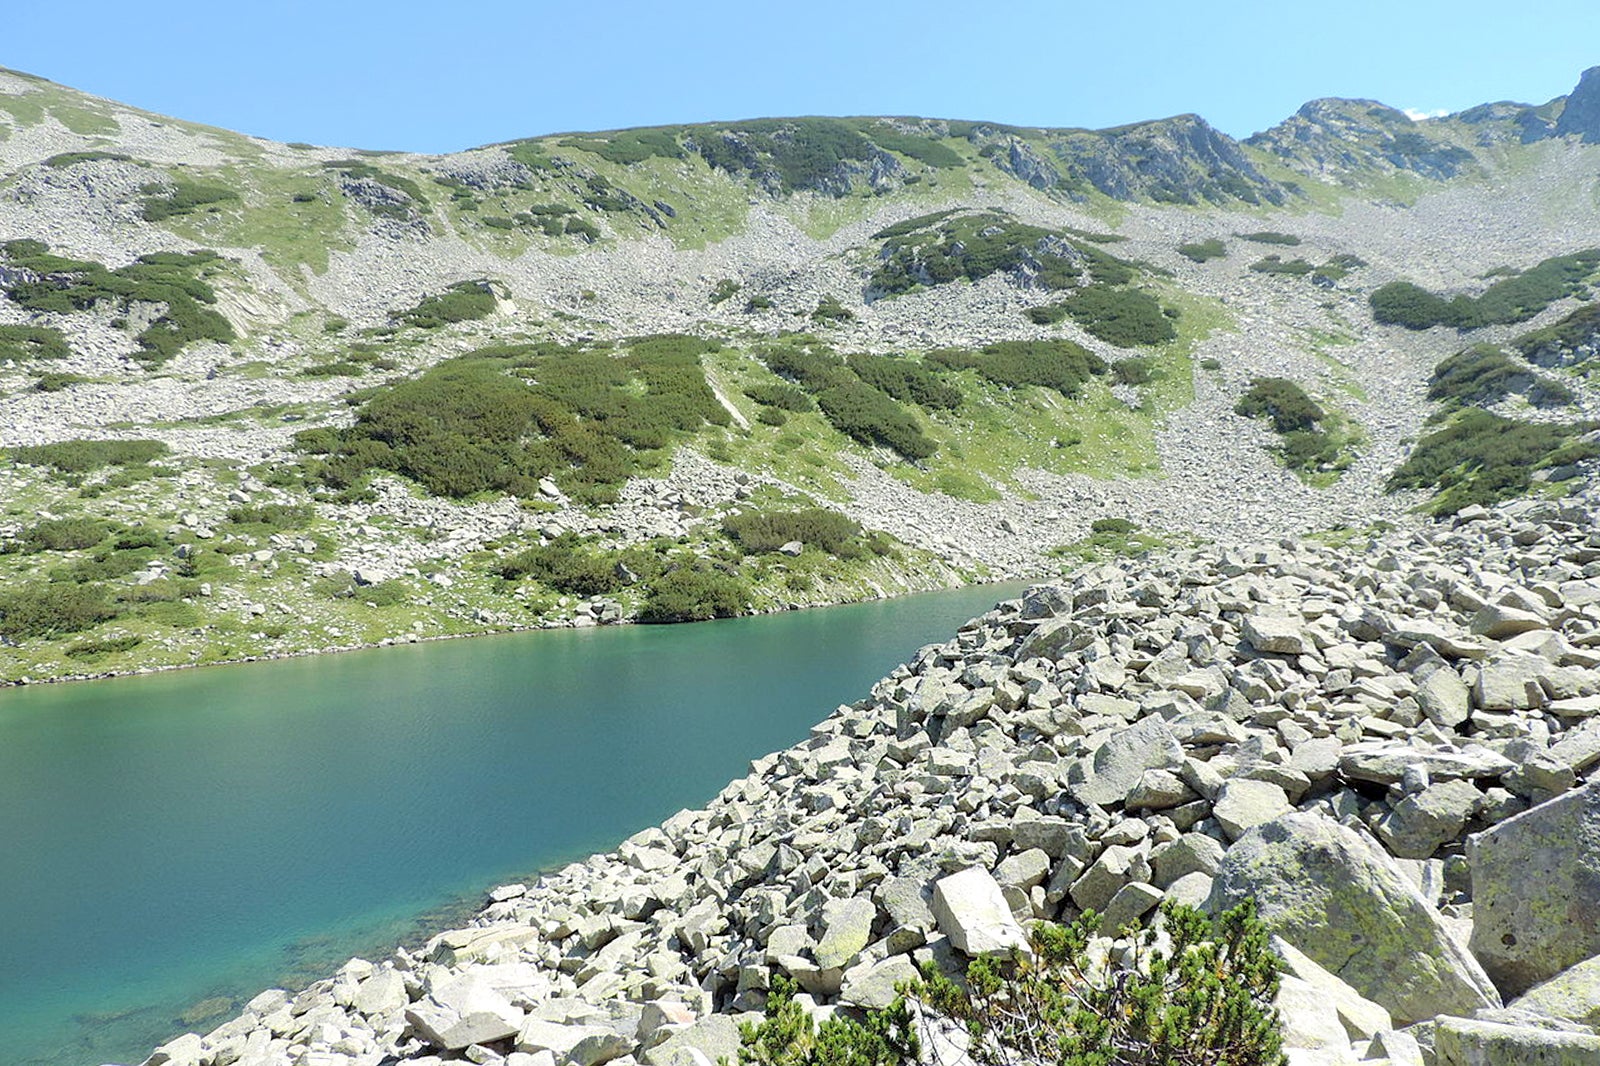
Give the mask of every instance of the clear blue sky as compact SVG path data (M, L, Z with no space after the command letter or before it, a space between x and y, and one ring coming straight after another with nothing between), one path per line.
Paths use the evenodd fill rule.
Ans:
M1360 96L1419 111L1454 110L1500 98L1539 103L1570 91L1582 69L1600 64L1600 2L1553 0L1538 3L1335 0L1331 3L1128 0L973 3L891 0L646 3L630 0L559 4L494 0L469 5L359 0L218 0L141 3L76 0L70 3L15 3L0 21L0 64L155 111L286 141L437 152L550 132L797 114L913 114L1037 125L1100 127L1194 111L1236 137L1268 127L1318 96Z

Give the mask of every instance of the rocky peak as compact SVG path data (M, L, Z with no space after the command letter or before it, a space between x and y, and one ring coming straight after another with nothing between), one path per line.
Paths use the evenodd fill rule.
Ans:
M1567 98L1565 106L1554 128L1555 135L1576 135L1586 143L1600 143L1600 65L1586 70L1581 76L1578 85Z

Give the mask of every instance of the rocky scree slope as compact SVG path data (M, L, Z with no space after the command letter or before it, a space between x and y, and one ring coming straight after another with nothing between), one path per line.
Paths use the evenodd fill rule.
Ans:
M1254 898L1285 967L1278 1007L1294 1064L1595 1062L1600 1053L1600 628L1600 498L1591 493L1562 503L1522 501L1342 547L1303 541L1192 551L1092 568L999 605L885 677L866 698L835 711L800 745L758 760L704 809L682 812L605 853L526 883L498 887L473 923L376 963L357 959L302 992L266 991L214 1032L181 1036L150 1057L150 1066L479 1062L702 1064L737 1055L739 1020L759 1010L776 975L797 981L804 1006L819 1018L886 1005L919 968L1018 949L1029 923L1099 912L1108 967L1123 957L1116 933L1169 899L1215 908ZM940 1063L964 1062L960 1034L927 1017L925 1045Z

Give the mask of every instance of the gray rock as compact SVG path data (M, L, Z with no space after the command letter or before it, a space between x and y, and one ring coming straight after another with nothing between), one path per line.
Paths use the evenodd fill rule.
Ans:
M1600 1027L1600 955L1585 960L1538 984L1510 1003L1508 1007L1550 1017L1566 1019L1593 1027Z
M1252 898L1265 925L1367 998L1385 1007L1402 1025L1452 1011L1468 1013L1482 1006L1499 1006L1499 995L1475 960L1450 937L1436 914L1390 858L1373 843L1321 814L1290 814L1249 831L1228 850L1218 871L1209 906L1218 911Z
M1455 839L1483 802L1483 796L1473 784L1464 780L1453 780L1430 786L1402 800L1377 826L1379 836L1394 854L1402 858L1423 859L1430 857L1445 842Z
M642 1052L639 1060L646 1066L703 1066L725 1062L737 1062L741 1043L737 1020L725 1014L714 1014L700 1019L692 1024L675 1032L664 1041Z
M1162 718L1151 716L1115 734L1102 745L1087 762L1081 761L1073 765L1069 782L1070 791L1080 802L1105 806L1123 802L1130 791L1137 785L1146 770L1178 768L1183 765L1183 750Z
M1236 840L1249 830L1288 813L1293 809L1283 788L1270 782L1235 778L1224 783L1213 807L1213 815L1232 841Z
M1242 624L1242 635L1257 651L1296 656L1315 651L1315 646L1305 631L1303 624L1293 619L1257 614L1245 617Z
M814 953L818 965L824 969L842 968L868 944L877 912L871 899L859 897L850 899L829 901L823 908L824 931Z
M1467 720L1471 712L1471 693L1467 686L1452 669L1440 668L1434 670L1419 682L1414 696L1427 719L1444 728L1454 728Z
M940 879L935 885L931 907L939 929L957 949L970 957L991 956L1009 956L1016 951L1027 951L1027 937L1012 914L999 885L985 869L972 867Z
M1600 1036L1446 1016L1437 1019L1434 1032L1436 1066L1587 1066L1600 1063Z
M1107 903L1101 917L1099 929L1102 935L1115 935L1123 926L1135 924L1163 900L1163 892L1154 886L1143 882L1132 882L1123 886Z
M906 955L894 955L879 962L867 962L846 970L843 974L840 995L840 1002L866 1009L881 1009L889 1007L897 998L896 985L915 981L920 975L914 963Z
M1504 993L1514 996L1578 963L1600 953L1600 784L1591 784L1511 818L1467 841L1467 857L1472 873L1474 904L1471 949Z

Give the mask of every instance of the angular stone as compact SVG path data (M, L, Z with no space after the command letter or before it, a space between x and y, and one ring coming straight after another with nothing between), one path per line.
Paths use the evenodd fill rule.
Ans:
M359 984L352 998L351 1007L359 1013L370 1017L386 1013L406 1006L409 1001L403 977L397 970L385 969L375 973Z
M875 893L876 899L889 915L892 922L899 927L929 930L934 929L935 921L929 904L931 889L926 882L910 877L888 878L881 883Z
M1214 875L1219 867L1225 850L1222 844L1213 838L1202 833L1187 833L1155 853L1153 858L1154 882L1158 887L1167 888L1179 879L1193 872Z
M1015 846L1024 850L1037 848L1054 858L1059 859L1065 854L1073 837L1082 835L1082 830L1065 819L1054 816L1040 815L1029 807L1023 806L1018 808L1011 824L1011 839Z
M840 1002L866 1009L881 1009L889 1007L897 997L896 985L915 981L919 976L918 970L910 958L904 955L894 955L879 962L863 963L844 972L841 985Z
M1489 604L1478 611L1470 625L1471 633L1500 641L1533 630L1546 629L1548 624L1541 616L1533 612L1499 604Z
M1593 1066L1600 1061L1600 1036L1446 1016L1437 1019L1434 1030L1435 1060L1438 1066Z
M989 956L1009 956L1016 951L1027 952L1027 937L1012 914L999 885L986 870L975 866L940 879L935 885L931 907L939 928L957 949L970 957Z
M818 965L824 969L842 968L870 942L872 928L878 910L870 899L858 897L844 900L833 900L824 905L822 915L824 931L814 953Z
M1259 652L1297 656L1315 651L1315 646L1305 631L1304 626L1297 620L1258 614L1246 616L1242 624L1242 636Z
M676 1032L662 1042L642 1052L639 1060L646 1066L704 1066L708 1063L737 1062L741 1042L738 1024L734 1017L726 1014L711 1014Z
M1272 949L1283 962L1283 971L1307 983L1315 989L1319 998L1334 1010L1349 1042L1369 1039L1378 1033L1392 1028L1392 1019L1386 1009L1361 995L1346 983L1280 937L1272 937Z
M1104 935L1115 935L1123 926L1135 923L1159 904L1164 892L1152 885L1140 882L1132 882L1120 888L1106 905L1100 921L1100 932Z
M1213 807L1213 815L1231 840L1236 840L1250 829L1271 821L1294 810L1281 786L1269 782L1235 778L1225 782Z
M1073 764L1069 790L1080 802L1105 806L1123 802L1128 793L1137 785L1146 770L1175 768L1183 765L1183 749L1162 719L1153 715L1116 733L1096 750L1086 765L1083 761Z
M1339 762L1339 772L1349 779L1387 785L1399 783L1404 777L1407 769L1415 766L1425 769L1431 781L1498 777L1514 769L1515 763L1486 748L1474 745L1460 751L1437 747L1422 747L1390 742L1351 744L1343 749Z
M1471 949L1503 992L1514 996L1574 965L1600 953L1600 783L1594 783L1530 809L1468 839L1466 853L1472 876L1474 909Z
M1464 780L1452 780L1431 786L1402 800L1377 826L1379 836L1396 856L1409 859L1425 859L1433 855L1440 845L1455 839L1483 802L1483 796L1473 784Z
M590 1025L564 1024L539 1018L529 1018L516 1036L516 1051L526 1052L551 1051L559 1059L564 1059L585 1040L603 1041L607 1037L618 1036L614 1031L604 1026Z
M1032 849L1006 858L994 871L995 880L1004 887L1017 887L1025 891L1043 882L1050 871L1050 857L1041 849Z
M1471 711L1471 693L1467 686L1452 669L1440 668L1432 671L1420 682L1414 695L1420 708L1427 719L1444 728L1452 729L1469 719Z
M1146 771L1126 797L1125 804L1128 810L1164 810L1181 805L1197 797L1177 773L1166 769L1153 769Z
M1364 996L1386 1008L1402 1025L1452 1011L1468 1013L1482 1006L1499 1006L1499 995L1476 961L1449 935L1438 916L1387 854L1366 838L1318 813L1290 814L1249 831L1228 850L1219 869L1208 906L1219 911L1252 898L1265 925Z
M1592 1027L1600 1027L1600 955L1579 963L1535 986L1510 1003L1508 1007L1550 1017L1566 1019Z
M1070 895L1075 905L1081 910L1103 911L1117 891L1131 880L1130 870L1139 853L1135 848L1114 845L1106 848L1096 860L1071 886Z
M422 1000L405 1011L406 1020L424 1040L444 1050L457 1051L474 1044L482 1044L517 1036L519 1025L500 1014L482 1011L461 1015L430 1000Z
M1541 679L1552 670L1553 664L1539 657L1527 655L1497 657L1481 664L1473 695L1476 706L1486 711L1529 709L1544 703Z

